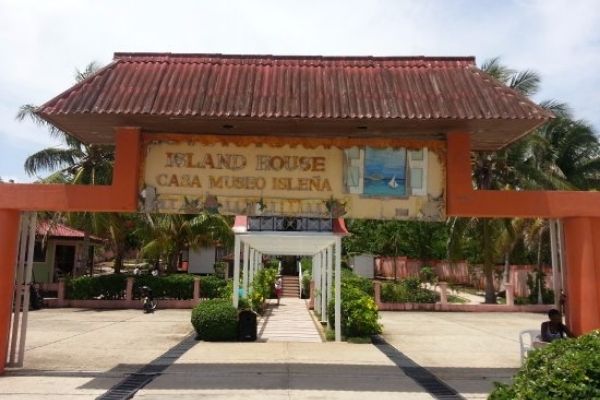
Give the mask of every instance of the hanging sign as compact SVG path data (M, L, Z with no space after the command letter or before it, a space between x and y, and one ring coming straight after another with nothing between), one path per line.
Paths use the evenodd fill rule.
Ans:
M259 143L239 145L219 142L209 143L191 140L153 140L146 143L140 206L142 211L170 213L197 213L203 210L234 215L281 215L386 219L420 219L438 220L444 217L442 162L437 154L424 148L408 150L402 147L390 148L372 148L368 146L356 146L348 148L317 146L306 148L300 145L271 146Z

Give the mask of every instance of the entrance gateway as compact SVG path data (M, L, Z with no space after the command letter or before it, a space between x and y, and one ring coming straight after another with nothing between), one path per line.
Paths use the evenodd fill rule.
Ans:
M471 150L498 150L515 141L553 117L550 113L480 71L471 57L338 57L238 56L183 54L116 53L112 63L38 108L37 114L48 122L87 143L114 144L116 152L112 185L104 186L0 184L0 373L4 370L15 283L15 269L22 213L40 211L88 211L190 213L205 210L240 216L238 222L246 218L246 229L252 220L275 221L277 217L294 217L301 221L339 221L341 217L359 218L441 220L448 216L507 217L538 217L559 219L564 227L568 326L579 335L600 326L600 193L486 191L472 190L470 156ZM339 262L340 234L325 231L307 235L278 233L281 249L312 255L320 265L324 297L333 283L326 277ZM276 236L269 230L238 232L236 243L246 251L269 252L268 242Z

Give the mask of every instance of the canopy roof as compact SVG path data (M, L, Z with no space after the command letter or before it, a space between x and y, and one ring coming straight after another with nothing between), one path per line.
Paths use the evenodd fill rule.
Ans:
M491 150L500 148L519 138L552 117L551 113L541 108L525 97L503 85L477 68L474 57L347 57L142 53L116 53L113 62L92 76L49 101L37 110L38 115L63 130L89 143L113 143L115 126L138 126L147 132L230 134L243 135L281 135L377 137L381 136L442 139L445 132L456 129L467 130L473 134L472 145L475 150Z
M240 237L241 241L248 244L252 247L264 254L277 255L313 255L325 249L335 243L336 237L341 237L349 234L347 230L343 218L334 218L331 232L295 231L297 232L273 231L248 231L248 216L236 216L233 228L234 233Z

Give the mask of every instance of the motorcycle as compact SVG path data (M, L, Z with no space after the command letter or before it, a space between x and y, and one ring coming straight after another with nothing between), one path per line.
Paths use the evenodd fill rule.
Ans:
M157 303L153 296L153 293L151 288L147 286L142 286L140 289L142 294L141 297L143 303L143 307L144 313L153 313L157 306Z

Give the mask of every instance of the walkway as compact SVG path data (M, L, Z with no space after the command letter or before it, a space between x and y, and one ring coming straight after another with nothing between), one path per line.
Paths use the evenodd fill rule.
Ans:
M135 400L189 400L193 399L240 400L361 400L373 398L380 400L428 400L449 398L439 386L422 380L434 376L469 400L485 400L495 381L507 382L520 364L518 334L520 330L538 328L546 315L529 313L381 312L385 341L376 345L343 343L247 342L192 342L186 339L191 331L190 310L160 310L154 314L144 314L139 310L96 311L77 309L45 309L30 313L24 370L8 371L0 380L0 400L89 400L129 384L125 389L150 381L135 394Z
M258 341L264 341L295 342L322 342L321 338L313 320L307 308L304 300L297 298L283 297L278 306L274 300L270 300L267 310L259 322L258 327Z

